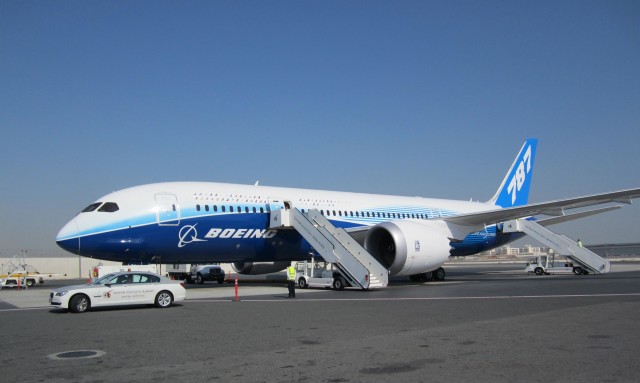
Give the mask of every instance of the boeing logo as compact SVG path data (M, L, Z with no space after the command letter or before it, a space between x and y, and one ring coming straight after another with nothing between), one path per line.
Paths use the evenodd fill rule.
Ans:
M181 248L192 242L201 242L206 240L196 238L198 234L195 226L198 224L194 225L186 225L181 228L178 235L179 238L178 247Z

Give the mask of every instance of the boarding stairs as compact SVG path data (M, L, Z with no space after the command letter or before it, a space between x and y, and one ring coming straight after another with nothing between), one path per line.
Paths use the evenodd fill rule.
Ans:
M27 273L23 258L16 255L11 258L7 264L3 265L2 270L0 273L0 290L4 287L10 286L12 287L15 285L7 285L8 280L11 279L11 275L16 274L21 274L26 277ZM19 282L23 282L21 286L22 287L26 288L26 278L24 278ZM14 262L19 262L22 261L23 263L17 264Z
M584 269L594 273L608 273L610 270L610 262L584 247L583 247L565 235L557 234L544 227L536 222L522 219L508 221L503 223L503 232L523 232L551 248L560 255L564 256L575 264L580 265Z
M342 228L336 228L316 209L311 209L304 213L296 208L281 208L270 212L270 229L296 229L304 239L308 241L315 250L325 261L334 265L352 286L366 289L385 288L388 284L389 271L384 267Z

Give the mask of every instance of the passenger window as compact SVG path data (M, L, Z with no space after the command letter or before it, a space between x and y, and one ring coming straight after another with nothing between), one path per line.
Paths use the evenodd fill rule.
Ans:
M249 208L247 207L245 207L245 213L249 213Z
M216 212L217 212L218 208L217 210L217 205L213 205L213 211Z
M228 211L233 212L234 212L234 207L232 206L230 206L230 210Z
M196 205L196 210L199 211L201 210L201 208L199 204Z
M133 277L132 282L135 283L146 283L150 280L149 279L147 275L135 274L131 277Z
M82 213L91 212L97 209L102 203L103 202L98 202L91 204L81 211Z
M120 275L117 279L116 284L126 284L131 283L131 275L127 274L123 275Z
M226 208L223 204L221 207L221 211L224 212L226 212Z
M260 213L264 213L264 208L262 207L260 207Z
M205 206L205 211L207 211L208 213L209 209L209 205L205 205L204 208Z
M116 203L112 202L106 202L97 210L100 212L109 212L109 213L118 211L119 209L118 205Z
M253 213L256 213L256 207L253 207L252 209Z

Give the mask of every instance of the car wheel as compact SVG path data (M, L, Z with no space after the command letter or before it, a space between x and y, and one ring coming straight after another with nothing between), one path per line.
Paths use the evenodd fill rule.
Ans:
M301 277L298 281L298 286L303 289L308 287L306 282L305 278Z
M337 278L335 278L333 282L333 288L336 290L344 290L345 285L343 279L339 277Z
M156 295L155 302L156 307L163 308L169 307L173 302L173 298L172 294L168 291L161 291Z
M35 285L35 280L31 279L28 279L26 282L26 286L29 287L31 287Z
M81 313L87 311L90 307L90 300L86 295L82 294L77 294L70 299L69 306L69 310L74 313Z
M539 275L537 276L543 275L544 272L543 269L538 267L534 271L536 275Z
M218 283L221 284L225 283L224 282L224 279L222 278L220 279L218 279Z
M196 278L196 282L199 284L203 284L204 282L204 281L201 274L197 274Z
M583 272L582 268L578 267L575 267L573 270L573 271L575 275L579 275L583 274Z

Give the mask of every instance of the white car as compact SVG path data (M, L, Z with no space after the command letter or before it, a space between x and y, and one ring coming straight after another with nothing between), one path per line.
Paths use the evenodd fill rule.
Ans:
M100 307L121 305L152 304L161 308L169 307L174 302L181 301L186 298L186 290L180 281L175 281L151 272L137 272L119 272L109 274L91 283L60 288L51 291L49 300L51 305L67 309L75 313L85 312L92 307Z

